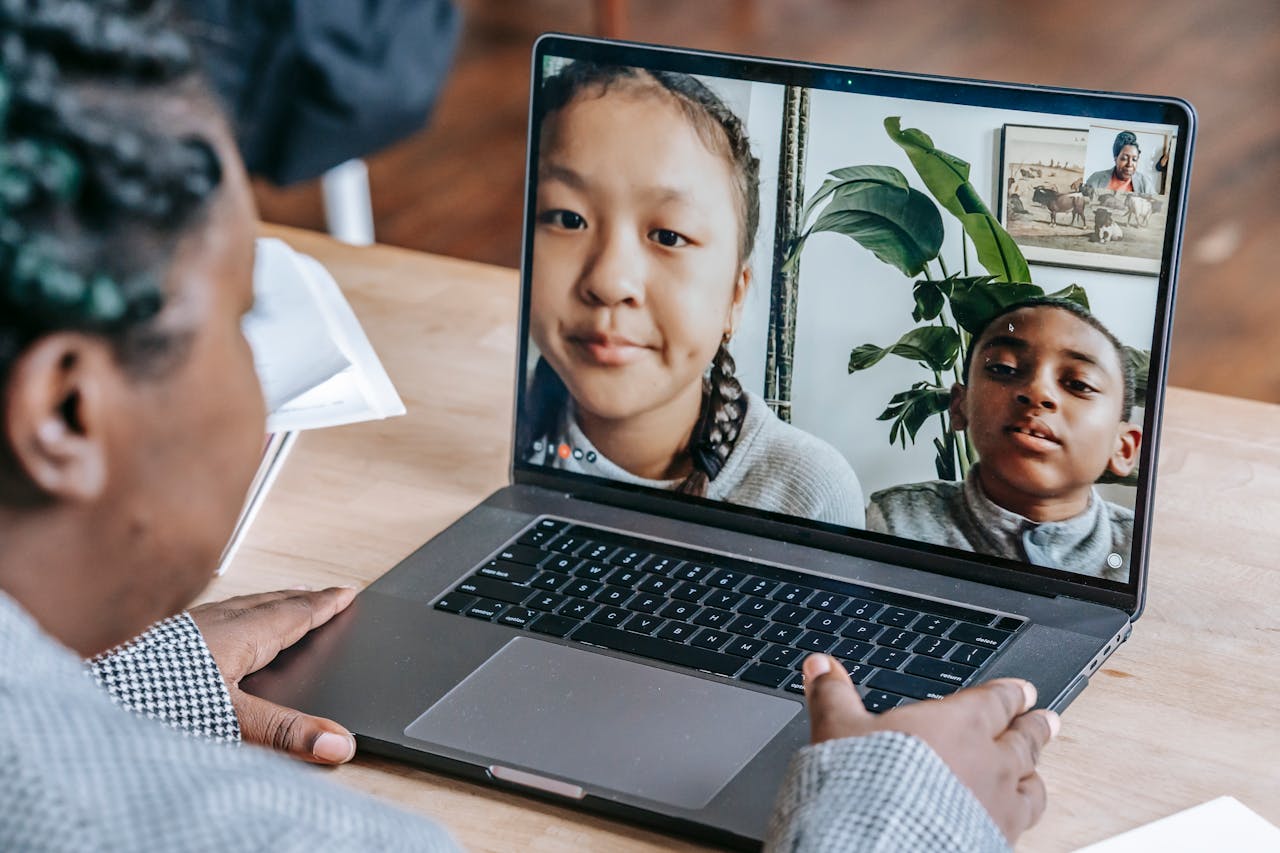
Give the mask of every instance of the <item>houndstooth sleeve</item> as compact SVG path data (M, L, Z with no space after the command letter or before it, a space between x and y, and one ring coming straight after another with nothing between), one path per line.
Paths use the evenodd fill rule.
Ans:
M199 630L189 615L185 612L157 623L137 638L89 661L88 672L117 704L142 716L162 721L183 732L236 744L240 739L239 723L223 678Z
M778 853L825 851L860 851L864 853L895 851L938 851L942 853L977 851L1008 851L1008 844L981 804L930 747L917 738L899 732L882 732L863 737L842 739L803 748L794 758L776 805L764 849Z

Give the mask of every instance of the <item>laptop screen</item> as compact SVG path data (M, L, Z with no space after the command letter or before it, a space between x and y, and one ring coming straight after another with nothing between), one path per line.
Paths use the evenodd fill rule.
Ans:
M1178 102L877 74L566 40L543 41L536 57L526 252L523 376L517 412L516 465L598 479L687 501L706 501L830 530L1116 589L1131 589L1145 528L1191 119Z

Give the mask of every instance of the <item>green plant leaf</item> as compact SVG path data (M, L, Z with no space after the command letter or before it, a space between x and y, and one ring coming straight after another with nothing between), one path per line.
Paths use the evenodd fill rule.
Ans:
M920 429L929 417L949 410L950 390L932 384L921 382L914 384L910 390L894 395L886 409L877 419L883 421L891 420L890 444L901 442L904 447L906 438L910 438L913 444Z
M959 350L960 338L955 330L946 326L921 326L908 331L894 344L888 347L879 347L872 344L864 344L852 350L848 368L849 373L867 369L891 354L921 363L935 371L949 370L954 363Z
M931 321L937 318L941 312L946 300L944 293L937 282L925 279L916 282L913 292L915 307L912 314L913 321Z
M1150 351L1132 347L1125 345L1124 350L1126 358L1134 373L1135 383L1135 406L1146 406L1150 365Z
M1031 278L1029 268L1019 248L995 218L969 182L969 163L934 147L932 139L922 131L912 128L902 130L900 117L886 117L884 125L889 137L904 150L926 186L939 203L957 218L973 243L979 262L998 280L1009 282L1029 282Z
M971 335L975 335L995 316L1006 307L1015 303L1044 295L1042 289L1032 284L1010 283L995 280L990 276L960 277L953 280L950 301L952 314L961 327Z
M804 236L826 231L848 236L884 262L896 267L906 275L915 276L923 271L926 263L936 257L941 247L943 232L942 221L935 205L922 193L916 190L863 181L844 185L834 192L827 206Z
M814 209L824 200L841 187L853 183L867 183L898 187L906 190L909 185L904 175L896 168L885 166L853 166L835 170L829 173L831 177L826 180L805 206L800 220L802 224L808 221Z
M1074 283L1054 293L1046 294L1050 298L1058 299L1075 303L1088 310L1090 307L1087 293L1082 287Z
M946 443L940 438L934 436L933 443L936 450L935 466L939 479L946 480L956 480L956 466L954 448L954 433L948 433Z

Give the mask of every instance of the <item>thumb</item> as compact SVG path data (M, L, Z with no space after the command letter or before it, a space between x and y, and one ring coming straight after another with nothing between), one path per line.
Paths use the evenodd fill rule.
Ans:
M350 760L356 752L355 740L348 730L332 720L308 715L237 690L234 701L243 740L268 747L306 761L323 764L340 764Z
M808 656L803 665L805 694L811 725L811 742L815 744L830 740L863 734L872 720L844 667L829 655L815 654Z

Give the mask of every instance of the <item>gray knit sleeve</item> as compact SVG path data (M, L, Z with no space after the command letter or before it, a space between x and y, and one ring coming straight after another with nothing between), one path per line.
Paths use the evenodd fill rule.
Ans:
M186 612L157 623L137 638L89 661L87 665L90 674L118 705L147 718L159 720L183 732L231 743L240 742L239 723L223 678L199 630Z
M775 807L764 849L778 853L825 851L857 851L861 853L904 850L953 851L1008 851L1008 843L977 799L923 740L898 732L880 732L868 736L831 741L801 749L793 761Z

